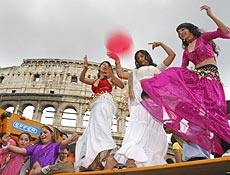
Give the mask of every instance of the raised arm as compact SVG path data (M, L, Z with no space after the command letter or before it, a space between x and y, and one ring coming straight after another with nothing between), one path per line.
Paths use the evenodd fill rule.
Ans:
M85 77L86 73L88 70L88 63L87 56L84 57L83 69L81 73L80 72L80 76L79 80L84 83L89 85L93 84L94 80L94 79L87 78Z
M65 149L67 146L68 145L73 142L77 141L78 137L79 137L77 133L74 133L71 135L72 136L62 141L60 147L61 149Z
M9 138L10 140L10 136L7 134L6 134L2 137L2 141L3 145L2 147L3 149L7 149L12 152L23 155L26 155L26 150L25 148L21 148L13 145L10 145Z
M230 31L228 27L220 20L216 17L214 16L211 10L211 7L207 6L208 5L204 5L200 7L201 10L205 10L207 14L216 24L221 31L225 34L226 34L230 33Z
M152 45L152 49L156 48L157 47L161 46L167 54L168 56L164 59L163 63L167 66L169 66L172 62L174 59L176 55L174 51L172 49L162 42L151 42L147 44Z
M107 73L105 74L109 75L107 76L110 77L110 80L114 86L117 86L122 89L125 87L124 83L117 77L116 77L112 71L113 70L109 70L105 72Z
M127 80L129 76L129 72L124 72L121 66L119 57L114 53L112 52L108 52L107 55L111 58L115 60L115 66L118 77L122 79L126 79Z

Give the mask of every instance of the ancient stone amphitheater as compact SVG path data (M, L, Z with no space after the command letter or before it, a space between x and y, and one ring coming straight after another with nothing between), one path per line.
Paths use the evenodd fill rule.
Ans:
M87 108L87 99L92 95L91 87L79 81L79 76L83 66L83 62L78 60L43 58L45 59L24 59L22 64L19 66L0 68L0 108L5 109L12 109L12 112L29 118L24 111L28 106L33 108L31 119L38 121L45 124L47 123L52 124L67 134L75 132L82 134L87 125L87 121L90 114ZM117 144L121 145L123 137L124 136L129 119L129 115L127 105L127 82L125 81L126 86L125 89L121 89L114 87L113 94L114 100L117 106L117 113L114 117L113 126L113 136ZM89 62L89 68L87 76L90 77L95 77L97 74L99 63L93 62ZM173 158L171 155L172 151L170 148L168 156Z

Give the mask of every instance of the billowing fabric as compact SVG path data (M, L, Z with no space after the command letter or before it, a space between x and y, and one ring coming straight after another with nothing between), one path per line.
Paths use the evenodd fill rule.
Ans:
M229 142L230 142L230 131L226 114L226 106L225 97L222 85L221 85L217 68L213 65L207 65L196 70L191 71L186 68L190 61L195 65L209 58L214 57L214 51L211 43L213 39L220 38L230 39L230 34L224 34L219 28L215 31L202 33L200 37L197 38L194 49L191 53L187 48L184 50L183 55L181 68L171 68L166 70L159 75L142 82L142 89L148 94L149 98L144 98L142 103L149 112L160 121L164 123L179 134L181 136L199 145L203 148L211 152L222 154L223 152L220 143L219 137ZM164 112L160 109L165 109L168 115L162 115Z
M150 66L144 66L132 72L132 90L134 94L134 97L129 99L129 110L131 119L129 123L128 129L124 137L121 148L117 151L115 155L115 159L120 163L125 164L128 159L134 159L137 167L150 166L165 164L167 163L164 159L168 148L167 137L162 124L151 116L151 114L142 106L140 102L142 90L139 80L152 76L160 72L158 67Z
M143 99L142 104L153 116L161 122L166 124L170 128L174 130L177 134L199 145L208 151L221 154L224 153L220 145L220 141L219 137L230 143L230 128L228 124L226 113L226 106L225 97L222 85L219 80L217 67L213 65L207 65L194 71L191 71L185 68L174 67L166 70L160 74L152 78L142 81L142 88L149 97ZM162 112L162 106L166 110ZM161 115L166 112L168 115Z
M44 166L55 164L55 162L59 154L64 151L60 148L61 141L57 143L51 143L43 147L43 144L39 143L31 146L26 147L26 151L27 151L26 155L31 156L30 163L30 168L32 168L32 167L37 160L41 167L46 167Z
M86 168L88 168L99 154L100 153L107 150L111 150L116 149L116 145L112 137L112 133L111 129L112 125L112 121L113 117L116 113L116 107L113 101L113 96L109 93L102 93L101 95L97 96L95 100L90 104L90 117L89 121L88 126L81 137L79 139L76 144L75 155L75 170L78 171L79 167L82 166Z

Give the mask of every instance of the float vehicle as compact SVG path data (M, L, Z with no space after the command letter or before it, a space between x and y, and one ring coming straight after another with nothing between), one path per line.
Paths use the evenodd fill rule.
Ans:
M16 141L20 133L25 132L29 133L31 136L34 141L40 134L41 128L44 124L41 123L33 120L31 120L23 116L18 115L7 111L3 109L0 109L0 133L3 132L8 133L12 136L10 137ZM58 133L60 134L59 141L63 140L62 139L63 134L64 135L66 135L56 128Z
M54 174L57 175L100 175L104 174L105 175L153 175L151 174L158 175L185 175L183 174L190 175L207 175L205 174L214 175L226 175L230 174L230 157L220 157L222 158L217 158L205 160L201 160L189 162L185 162L169 164L156 166L151 166L139 168L133 168L113 170L96 171L90 172L82 172L66 173ZM40 134L40 128L44 125L40 123L32 120L31 120L19 115L12 113L6 111L0 108L0 132L10 133L12 138L16 139L18 135L22 132L26 132L30 133L33 139L36 139ZM60 135L63 135L62 131Z

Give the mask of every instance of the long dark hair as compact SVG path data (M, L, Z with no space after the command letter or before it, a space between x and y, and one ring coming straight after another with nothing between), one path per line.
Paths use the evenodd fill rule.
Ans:
M198 28L198 27L191 23L183 23L179 25L176 29L177 32L179 37L182 41L182 48L184 49L188 47L189 43L185 40L181 38L178 32L180 29L185 28L189 30L194 36L198 38L199 37L200 37L202 33L201 31L202 30ZM210 41L215 54L218 56L219 54L218 49L219 51L219 49L214 41L212 41L214 40Z
M113 71L112 66L110 62L108 61L104 61L100 63L98 71L97 77L100 78L100 67L101 67L103 63L107 63L111 69L113 73ZM109 78L107 77L103 78L105 79Z
M158 65L154 63L153 62L153 61L150 54L145 50L138 50L135 54L134 58L135 56L135 64L137 69L141 67L142 66L144 65L140 65L138 61L137 55L139 54L137 53L141 53L145 55L145 59L149 62L149 65L151 65L155 67Z

